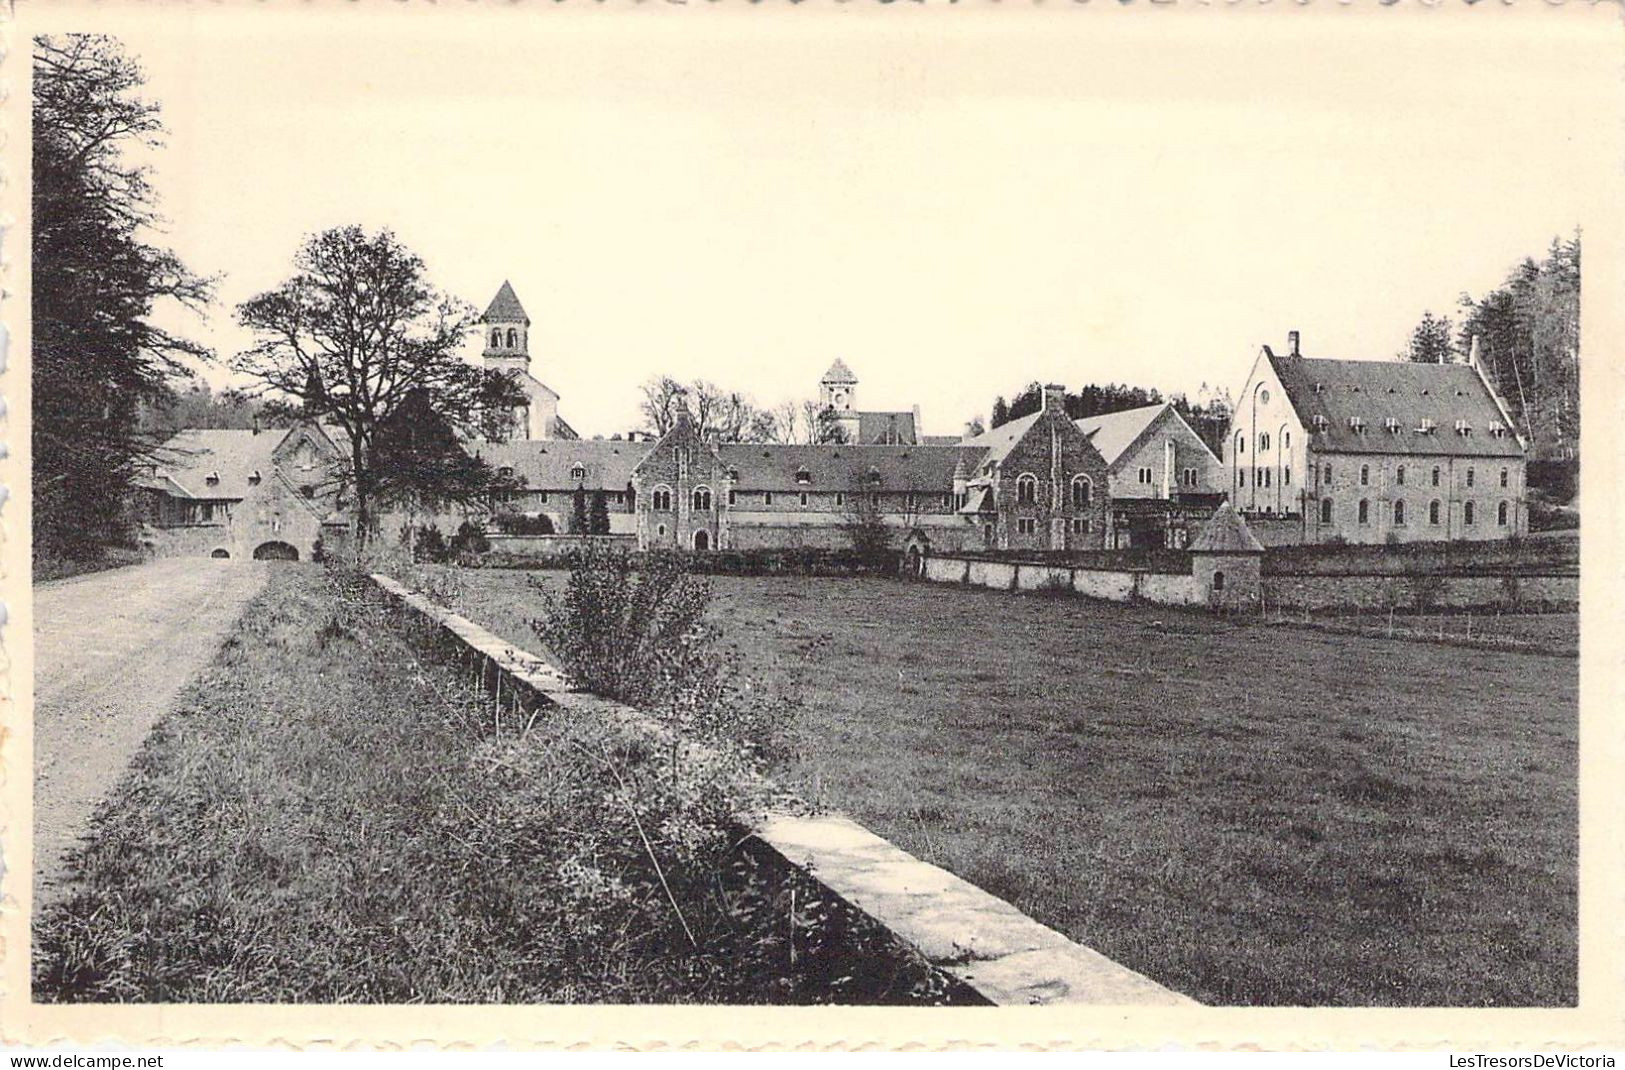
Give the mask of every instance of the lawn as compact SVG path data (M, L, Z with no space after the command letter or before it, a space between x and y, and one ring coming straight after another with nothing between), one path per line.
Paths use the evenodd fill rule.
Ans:
M877 579L717 578L714 618L757 685L780 702L793 748L779 760L779 778L1121 962L1198 999L1221 1004L1570 1005L1576 1000L1577 660L1343 635L1168 610ZM461 609L519 644L531 643L536 600L525 573L494 570L461 573Z

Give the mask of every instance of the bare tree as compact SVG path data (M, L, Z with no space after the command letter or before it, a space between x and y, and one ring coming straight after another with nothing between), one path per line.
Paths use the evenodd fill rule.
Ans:
M236 318L259 338L254 346L236 356L234 366L282 397L302 397L307 417L330 419L344 431L350 455L346 478L354 489L358 545L366 543L374 523L373 506L381 475L373 463L379 429L410 397L431 408L455 431L494 434L525 398L515 382L504 374L472 366L460 356L463 339L476 322L473 307L437 291L428 283L424 264L386 229L369 236L358 225L330 229L307 239L294 258L295 273L279 287L239 304Z
M648 430L657 437L663 437L676 423L678 414L687 405L684 396L687 390L680 382L668 376L658 376L647 381L640 388L643 396L640 409L647 423Z

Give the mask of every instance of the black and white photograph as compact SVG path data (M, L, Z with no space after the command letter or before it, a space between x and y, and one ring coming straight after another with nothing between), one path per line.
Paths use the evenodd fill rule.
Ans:
M1610 605L1582 596L1582 539L1611 524L1614 447L1619 400L1597 396L1610 358L1594 329L1594 256L1618 260L1620 17L1592 6L1111 4L21 4L9 17L7 300L8 628L6 995L47 1035L162 1036L156 1009L319 1006L1056 1008L1057 1021L1205 1022L1213 1009L1564 1010L1542 1033L1498 1034L1499 1017L1459 1018L1508 1043L1578 1043L1619 989L1615 884L1580 867L1617 863L1617 832L1583 853L1581 768L1611 769L1618 730L1580 731L1613 691Z

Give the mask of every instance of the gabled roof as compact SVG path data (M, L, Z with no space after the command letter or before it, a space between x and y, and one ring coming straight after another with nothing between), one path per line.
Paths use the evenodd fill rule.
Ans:
M591 490L624 491L630 482L633 469L649 452L651 444L622 441L590 440L514 440L503 442L481 442L470 446L471 451L494 469L511 468L515 479L523 479L525 487L532 490L562 491L573 490L579 485ZM582 479L572 478L572 471L578 464L585 470Z
M822 383L833 383L854 384L858 381L856 377L840 358L836 358L821 380Z
M964 439L962 445L968 447L979 447L987 450L983 461L1001 461L1042 415L1041 411L1011 420L982 434Z
M916 444L919 440L913 411L881 412L862 411L854 414L858 417L857 440L859 444L885 444L894 439L890 444Z
M971 446L937 446L723 444L716 447L719 459L727 471L739 473L733 485L739 490L811 490L838 491L871 486L881 490L945 493L953 488L955 468L962 461L970 468L979 463L983 450Z
M1523 447L1476 369L1467 364L1429 364L1405 362L1314 359L1273 354L1266 346L1263 351L1317 450L1338 452L1506 457L1523 457ZM1457 420L1465 420L1472 433L1463 436L1455 431ZM1432 434L1419 431L1425 419L1435 426ZM1397 434L1385 429L1388 419L1397 420ZM1350 425L1354 417L1364 421L1363 433ZM1323 429L1317 428L1316 415L1324 418ZM1505 430L1499 438L1491 432L1498 428Z
M509 282L505 280L481 317L481 323L520 323L528 327L530 320Z
M966 504L956 511L962 515L977 515L995 513L991 489L985 485L968 489Z
M247 429L190 429L179 431L161 446L155 456L158 476L144 478L143 485L173 494L207 500L242 500L249 492L251 476L257 471L263 480L272 478L278 468L275 457L278 447L300 428L255 431ZM218 476L217 483L209 483L210 476Z
M1264 548L1229 501L1224 501L1191 541L1187 549L1194 553L1264 553Z
M1162 413L1172 407L1164 402L1074 420L1074 424L1089 437L1109 466L1114 465L1129 446L1133 444Z

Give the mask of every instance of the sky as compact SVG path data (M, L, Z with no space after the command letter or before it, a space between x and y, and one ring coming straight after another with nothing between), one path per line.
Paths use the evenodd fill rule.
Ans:
M1451 313L1461 291L1480 293L1587 218L1600 162L1618 139L1589 104L1619 77L1618 17L1578 6L1230 9L1057 5L859 6L219 5L117 7L64 4L36 16L27 30L98 29L118 35L144 66L169 134L153 165L170 244L195 271L222 276L209 322L174 321L226 357L247 345L231 307L284 279L304 235L346 222L391 229L426 261L432 282L481 308L510 279L531 317L532 372L562 395L560 414L586 436L638 427L638 385L653 375L710 379L768 404L811 395L836 356L857 372L860 408L921 408L926 432L946 435L1031 381L1122 382L1195 394L1204 382L1239 389L1259 348L1301 330L1306 356L1390 358L1425 309Z

